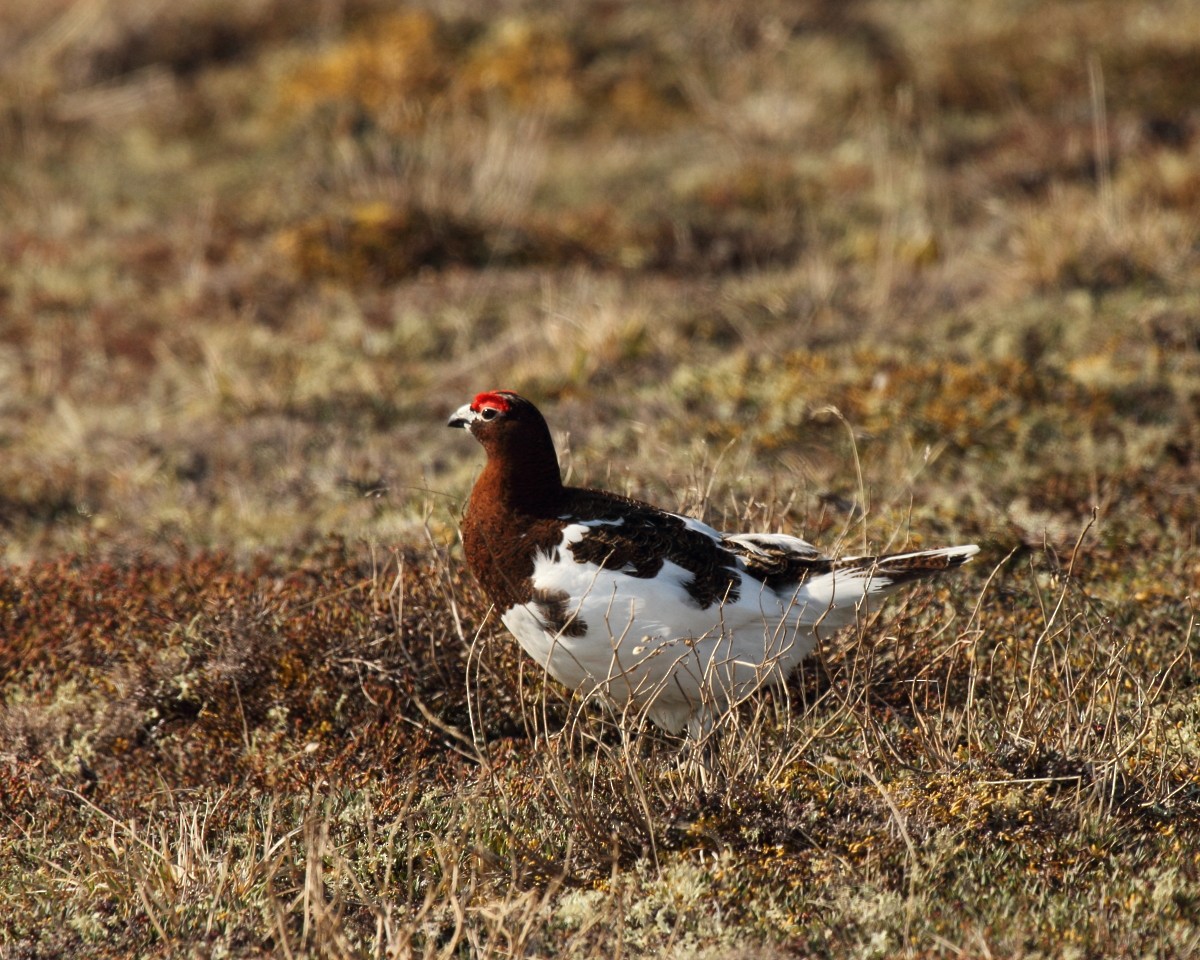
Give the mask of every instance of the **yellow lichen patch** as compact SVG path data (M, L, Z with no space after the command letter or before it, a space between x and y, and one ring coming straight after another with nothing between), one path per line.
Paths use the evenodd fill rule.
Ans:
M426 11L404 11L383 19L368 32L352 37L296 69L282 84L280 95L284 108L303 111L324 103L349 103L375 118L383 127L396 133L418 129L427 121L431 109L446 88L452 51L440 33L440 24Z
M487 254L482 230L469 222L417 208L376 203L357 208L346 218L315 217L279 233L276 243L304 277L328 277L350 282L392 282L413 274L424 267L480 263Z
M871 364L876 372L867 388L852 387L850 394L851 408L869 429L885 429L894 423L905 421L926 429L931 435L964 443L977 442L984 430L1011 433L1019 429L1020 415L1032 398L1047 391L1045 378L1017 359L1005 359L995 363L950 361Z
M484 115L495 105L535 114L551 121L649 129L674 121L684 109L674 69L647 39L632 46L617 37L580 36L560 18L512 16L492 22L448 23L425 11L404 11L381 19L288 74L278 88L280 107L304 115L322 105L349 107L393 135L421 130L440 111L463 109Z
M454 79L453 97L469 103L484 103L490 98L497 97L519 108L543 111L554 117L567 117L581 107L577 54L563 34L552 23L508 18L492 26L480 40L471 47Z

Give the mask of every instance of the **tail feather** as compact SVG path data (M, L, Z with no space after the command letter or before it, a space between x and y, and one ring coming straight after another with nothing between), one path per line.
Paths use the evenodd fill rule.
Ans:
M815 612L828 627L837 627L851 623L861 611L874 609L883 596L902 584L935 576L963 565L979 552L978 545L972 544L889 555L842 558L834 561L830 571L805 582L804 590L810 617Z
M872 583L867 589L871 591L936 575L963 565L979 552L979 547L974 544L873 557L844 558L837 561L835 569L844 575L851 571L870 576ZM878 587L873 586L876 579L886 581Z

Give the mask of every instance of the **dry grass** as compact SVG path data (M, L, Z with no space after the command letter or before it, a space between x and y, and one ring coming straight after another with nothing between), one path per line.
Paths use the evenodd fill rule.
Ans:
M1191 956L1200 951L1200 705L1195 661L1200 387L1199 131L1194 101L1200 20L1187 2L1004 5L803 3L639 5L514 3L494 20L463 4L18 1L0 9L0 795L7 859L0 869L0 956L1026 956ZM980 560L829 645L786 689L756 698L727 720L715 778L680 760L676 744L601 705L570 702L518 654L461 568L455 522L480 454L439 425L474 390L504 386L528 392L551 415L570 476L702 514L717 524L787 530L845 549L979 540Z

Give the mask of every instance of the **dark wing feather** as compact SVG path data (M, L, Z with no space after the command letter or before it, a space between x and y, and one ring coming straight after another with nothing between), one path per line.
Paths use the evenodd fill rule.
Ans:
M675 515L640 502L599 491L572 490L568 512L560 518L565 522L592 524L582 538L568 547L576 561L592 563L606 569L619 570L633 577L650 578L657 576L668 561L689 572L691 577L684 585L690 597L702 609L727 601L735 601L739 595L741 579L735 555L724 546L719 538Z
M723 537L724 546L739 558L748 574L778 592L792 592L811 576L827 573L835 567L835 561L822 555L815 547L800 539L784 535L764 534L747 534Z

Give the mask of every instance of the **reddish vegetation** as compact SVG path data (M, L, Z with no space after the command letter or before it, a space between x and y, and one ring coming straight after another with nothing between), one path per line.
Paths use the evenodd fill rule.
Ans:
M402 762L408 773L446 760L446 742L426 725L411 726L397 718L420 716L417 699L450 725L465 724L464 647L458 631L474 632L471 620L455 620L447 601L457 592L460 617L476 609L474 589L429 559L398 555L402 568L388 597L373 573L335 546L287 570L263 561L243 569L221 554L187 554L174 563L138 558L108 563L69 557L0 573L0 626L6 639L0 654L0 672L26 691L24 728L16 716L7 718L6 739L30 781L24 790L50 785L72 787L119 811L145 791L194 788L215 782L292 790L322 774L342 784L379 779L379 772ZM63 755L64 744L87 740L87 754Z

